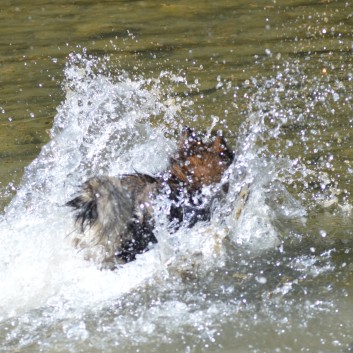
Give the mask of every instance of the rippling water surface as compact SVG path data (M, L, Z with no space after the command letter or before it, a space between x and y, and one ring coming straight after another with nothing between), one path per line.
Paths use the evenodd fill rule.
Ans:
M37 0L26 6L19 2L5 1L0 13L2 23L0 49L1 88L0 115L0 200L3 210L0 216L0 352L318 352L345 352L353 341L352 176L352 29L353 7L345 1L309 2L296 1L218 2L142 2L45 2ZM166 200L159 200L156 233L159 243L150 251L115 271L100 271L71 246L69 236L73 229L72 217L64 204L75 193L78 185L92 175L115 174L136 171L155 174L165 169L181 128L186 125L206 130L221 129L238 156L225 176L230 182L229 192L222 204L215 205L211 221L170 235L163 220ZM248 187L250 192L246 206L239 205L238 192Z

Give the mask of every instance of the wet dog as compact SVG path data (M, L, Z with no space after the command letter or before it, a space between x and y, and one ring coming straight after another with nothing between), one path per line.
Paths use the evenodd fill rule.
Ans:
M202 193L203 187L214 185L220 182L224 173L233 161L235 155L229 149L223 137L219 135L207 139L204 134L199 134L188 128L183 131L177 152L171 157L169 169L160 175L154 176L138 173L113 177L107 176L94 177L84 183L78 195L66 204L74 209L78 234L74 240L75 246L85 250L86 258L92 258L104 268L115 268L117 264L131 261L135 259L136 255L147 251L149 244L157 242L154 232L155 223L153 206L157 195L165 194L171 201L171 206L169 212L169 219L175 230L182 224L191 227L198 221L210 219L212 197L206 200Z

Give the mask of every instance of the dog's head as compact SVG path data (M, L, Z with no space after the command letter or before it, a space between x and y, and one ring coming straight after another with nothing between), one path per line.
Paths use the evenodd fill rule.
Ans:
M230 165L234 158L234 154L228 147L222 135L218 135L210 137L206 137L203 133L196 133L193 129L185 128L182 133L178 151L171 161L171 169L172 179L176 182L182 183L189 191L198 190L205 186L220 182L223 174Z

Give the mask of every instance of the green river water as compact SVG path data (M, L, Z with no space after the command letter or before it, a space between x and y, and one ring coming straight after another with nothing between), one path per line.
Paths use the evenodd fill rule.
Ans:
M65 67L72 59L73 53L107 63L104 69L112 77L124 71L132 78L154 79L167 72L184 77L191 88L165 80L160 87L167 99L181 97L186 107L183 123L199 128L207 128L215 117L221 126L226 126L234 147L237 135L247 121L252 124L251 115L261 112L264 123L262 132L263 158L289 159L292 165L302 165L307 171L279 172L279 178L291 196L303 205L307 212L305 224L278 216L274 222L282 238L291 237L284 245L292 256L299 253L306 259L314 254L324 257L330 252L329 264L336 269L316 276L312 273L328 264L317 265L310 275L300 277L290 273L281 272L281 281L295 286L287 305L277 303L275 284L266 290L267 308L276 324L266 325L264 309L258 314L255 308L244 314L238 327L235 319L223 321L214 319L208 327L218 332L210 341L194 338L202 332L180 324L183 339L177 339L178 329L169 331L146 315L146 323L167 337L164 341L144 332L147 338L130 342L128 328L117 327L120 345L115 343L112 335L114 311L84 319L92 339L78 335L71 336L65 331L62 338L55 324L28 326L15 315L12 322L6 321L0 327L0 335L6 342L4 352L298 352L344 352L353 340L353 230L353 132L353 2L331 0L309 1L296 0L248 1L221 0L215 1L147 1L35 0L28 2L16 0L1 0L0 14L0 212L6 215L6 207L20 186L25 167L35 159L44 145L50 141L50 132L57 109L65 98ZM150 305L163 295L151 289L147 294L135 297L131 304L135 311L126 321L126 325L132 325L131 334L142 334L132 323L144 314L138 305ZM27 337L32 328L36 333L25 343L5 335L16 325L21 326L22 334ZM267 187L271 194L268 203L286 206L281 192L276 196L277 185L274 181ZM215 275L214 285L224 286L246 269L237 268L232 278L223 275ZM320 306L320 301L329 303L315 317L309 309L307 318L304 307ZM252 290L250 283L242 283L241 288L255 297L264 295L258 287ZM100 335L94 336L87 322L101 324ZM151 125L169 125L159 116L155 116ZM263 265L267 269L269 261L279 261L277 255L269 255ZM212 283L205 281L203 291L213 294ZM302 311L290 314L292 299L295 304L294 312L302 302ZM105 340L103 325L109 327L109 339ZM34 314L32 320L40 321L44 314ZM128 309L122 305L118 309L124 312ZM190 293L198 293L194 286Z

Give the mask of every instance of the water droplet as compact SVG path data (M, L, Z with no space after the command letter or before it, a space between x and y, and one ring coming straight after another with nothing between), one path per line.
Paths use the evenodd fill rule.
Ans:
M321 237L325 238L327 236L327 232L323 230L320 230L319 232L321 236Z
M261 277L257 276L256 278L255 276L256 281L261 284L266 284L267 282L267 278L262 276Z

